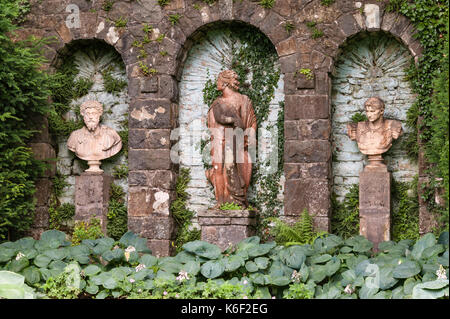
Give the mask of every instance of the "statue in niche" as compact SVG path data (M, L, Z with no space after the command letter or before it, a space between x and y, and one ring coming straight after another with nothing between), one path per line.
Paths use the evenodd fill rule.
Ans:
M67 142L68 149L72 151L81 159L88 161L89 168L85 172L101 173L104 171L100 168L101 160L111 157L119 152L122 147L122 141L117 132L113 129L104 125L100 125L100 118L103 112L103 107L101 103L97 101L85 101L80 107L80 112L86 126L71 133Z
M237 73L232 70L225 70L219 74L217 82L217 89L223 93L212 104L207 115L207 125L211 133L211 150L212 168L206 171L206 177L213 184L217 203L215 209L226 203L234 203L244 207L248 207L247 192L250 182L252 171L252 160L248 149L256 147L256 116L250 99L238 92L239 84Z
M368 156L369 163L366 167L371 168L382 167L386 167L383 161L382 154L388 151L392 145L393 140L399 138L402 134L402 127L400 121L387 119L383 117L385 106L384 102L378 97L371 97L364 103L367 119L369 120L356 123L347 123L347 133L351 140L356 140L360 151L364 154Z

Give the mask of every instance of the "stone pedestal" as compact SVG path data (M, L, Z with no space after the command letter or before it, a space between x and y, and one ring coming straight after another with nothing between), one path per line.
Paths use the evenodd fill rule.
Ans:
M374 244L374 250L376 251L380 242L386 241L390 240L391 234L391 196L390 192L391 186L391 175L387 170L386 166L376 166L374 167L366 166L364 170L360 173L359 196L360 233L360 234L369 240Z
M100 221L103 233L106 234L107 214L108 210L109 194L110 186L113 180L112 176L107 175L103 173L95 173L84 172L80 176L76 176L75 181L75 221L83 221L87 222L92 218L98 218Z
M210 209L197 214L198 222L201 227L201 240L217 245L223 250L229 247L230 243L234 245L248 237L254 236L256 232L257 212L253 210L228 210Z

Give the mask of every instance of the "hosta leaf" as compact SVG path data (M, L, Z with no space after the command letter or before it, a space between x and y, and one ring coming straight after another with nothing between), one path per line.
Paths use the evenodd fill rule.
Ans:
M63 245L64 241L65 243L66 234L63 232L56 230L50 230L46 231L41 234L40 241L47 242L56 242L60 244L58 245ZM58 247L54 247L52 248L56 248Z
M245 267L247 270L247 271L251 272L255 272L259 270L258 266L257 265L254 261L247 261L245 265Z
M249 248L248 251L248 256L251 257L256 257L265 255L270 252L270 250L276 246L276 243L274 242L268 242L268 243L256 245Z
M86 288L85 291L90 294L93 295L97 294L99 290L99 287L97 285L93 284L89 284Z
M379 277L379 285L380 289L385 290L392 288L398 281L397 279L393 278L393 273L394 267L392 266L390 267L384 267L380 268Z
M123 259L124 257L124 253L123 249L119 248L117 248L110 251L106 251L106 252L102 254L102 258L106 261L108 262L115 261L119 261Z
M12 259L15 255L16 249L12 249L3 247L0 247L0 263L6 262Z
M237 255L232 255L234 256L230 256L223 259L223 263L225 267L225 271L228 272L232 272L245 265L245 261L242 257Z
M147 241L145 238L141 238L137 236L137 235L130 231L128 231L123 235L119 241L121 243L125 246L127 247L129 246L133 246L136 250L138 252L143 253L147 253L151 254L151 250L147 247Z
M143 264L148 268L153 266L156 265L156 264L158 260L156 257L148 254L145 254L140 257L139 262L141 264Z
M31 285L38 283L39 283L40 279L40 272L38 268L33 266L32 266L25 268L22 272L22 274L25 278L26 282Z
M220 261L216 261L212 260L205 263L201 266L201 273L204 277L212 279L216 278L223 274L225 268L222 262Z
M49 269L57 269L64 270L64 269L67 265L68 264L60 260L54 260L56 261L52 261L48 266Z
M403 286L403 290L405 295L411 295L412 293L412 291L415 285L419 283L413 278L409 278L405 280Z
M280 259L285 265L289 267L294 269L299 270L301 266L304 262L306 258L302 248L298 246L292 246L287 248L279 253Z
M340 251L341 253L346 254L351 253L353 251L352 247L346 246L342 247L341 246Z
M83 269L85 275L88 276L93 276L97 274L101 271L101 268L96 265L90 265Z
M20 239L15 242L17 246L18 250L22 251L25 250L33 249L33 248L35 244L36 240L30 237L25 237Z
M313 282L318 283L322 281L326 278L327 274L327 270L325 266L323 265L312 265L309 267L310 273L310 278Z
M339 269L341 264L339 259L337 257L333 257L332 259L325 264L325 268L327 276L329 276L329 277L336 273Z
M308 280L309 274L309 270L308 265L307 267L305 263L303 263L301 267L299 272L301 280L301 282L306 282Z
M412 277L420 273L421 269L420 265L417 262L408 260L400 264L395 267L392 274L394 278L407 278Z
M39 268L46 268L51 261L51 257L50 259L48 256L41 254L39 255L37 255L33 262Z
M208 243L204 241L196 240L197 241L192 241L187 243L182 246L183 249L198 256L214 260L214 259L218 259L221 255L221 251L219 247L215 245Z
M396 246L396 243L392 241L386 241L379 243L378 247L379 251L385 252L389 252L390 250Z
M175 258L178 261L182 263L186 263L190 261L196 261L196 256L186 251L182 251L176 255Z
M439 237L438 242L439 244L446 245L448 246L449 244L449 232L447 231L443 232L442 232Z
M281 276L275 277L271 276L270 278L270 282L272 285L279 286L288 286L291 281L290 277L285 276Z
M269 258L265 257L258 257L254 259L255 264L257 265L259 269L263 270L267 268L269 264L270 261Z
M64 259L67 255L68 253L66 248L60 248L58 249L50 249L43 252L43 254L50 258L52 260L60 260Z
M18 273L23 269L29 266L29 264L30 264L28 259L24 257L23 257L19 259L18 260L14 259L7 265L6 269L13 272Z
M430 247L424 249L422 255L422 259L428 259L441 253L445 251L445 249L444 245L440 244L437 244Z
M108 277L103 280L102 283L103 287L105 287L107 289L115 289L117 287L117 283L116 279L112 278L114 277Z
M448 292L448 285L450 281L446 280L439 279L435 281L421 283L414 286L412 293L412 299L435 299L450 295Z
M420 260L425 249L433 246L436 244L436 240L434 234L430 233L427 233L415 243L411 252L412 257L416 260Z
M449 250L446 250L444 254L441 256L437 258L437 262L440 264L441 264L445 267L449 267Z
M196 276L200 270L200 263L195 261L188 261L188 262L184 264L181 268L181 269L191 275Z
M88 264L90 260L89 256L90 254L90 250L88 246L82 244L80 245L79 245L67 248L69 259L71 259L79 263L80 264Z
M310 262L313 264L319 264L324 263L328 261L332 258L332 256L328 254L320 254L318 255L317 255L310 257Z
M373 243L366 239L366 238L363 237L359 239L353 247L353 251L360 253L362 253L370 251L373 247Z

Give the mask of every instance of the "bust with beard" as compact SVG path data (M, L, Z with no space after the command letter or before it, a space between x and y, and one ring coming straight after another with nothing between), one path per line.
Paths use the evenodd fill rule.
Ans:
M71 133L67 143L68 148L72 151L81 159L88 161L89 168L85 172L104 172L100 168L100 161L107 158L111 157L119 152L122 147L122 142L120 137L115 130L104 125L100 125L100 118L103 112L102 104L96 101L85 101L80 108L80 112L83 117L85 125L84 127Z

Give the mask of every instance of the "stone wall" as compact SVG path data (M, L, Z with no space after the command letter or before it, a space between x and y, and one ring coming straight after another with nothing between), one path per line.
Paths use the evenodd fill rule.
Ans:
M314 217L314 223L319 229L329 230L331 178L331 84L330 75L343 44L351 37L361 32L384 31L393 35L406 47L417 63L421 50L419 42L412 37L415 31L410 22L400 14L384 12L387 0L367 0L363 1L337 0L329 6L322 5L320 0L276 0L272 9L263 8L257 1L218 0L212 5L193 0L173 0L162 9L155 0L115 1L109 11L105 9L103 1L69 0L32 0L32 8L20 34L24 37L32 33L38 37L54 36L57 40L45 48L50 68L63 47L76 39L101 39L113 46L121 56L126 68L129 101L129 196L128 200L129 228L140 235L148 238L149 245L155 254L166 255L170 253L175 228L168 208L174 195L174 184L179 167L170 161L170 132L179 125L179 84L187 55L199 30L222 21L239 21L256 27L270 39L277 51L284 84L285 106L285 139L284 152L285 182L284 196L285 216L296 220L305 207ZM148 55L142 58L139 48L133 45L146 37L142 24L149 24L154 28L148 36L151 41L142 46ZM298 73L298 69L310 69L314 78L310 79ZM142 73L142 64L153 70L151 76ZM315 22L315 28L324 34L320 37L311 27L311 22ZM177 14L181 17L174 23L168 16ZM289 31L286 25L294 25ZM168 52L161 56L160 51Z

